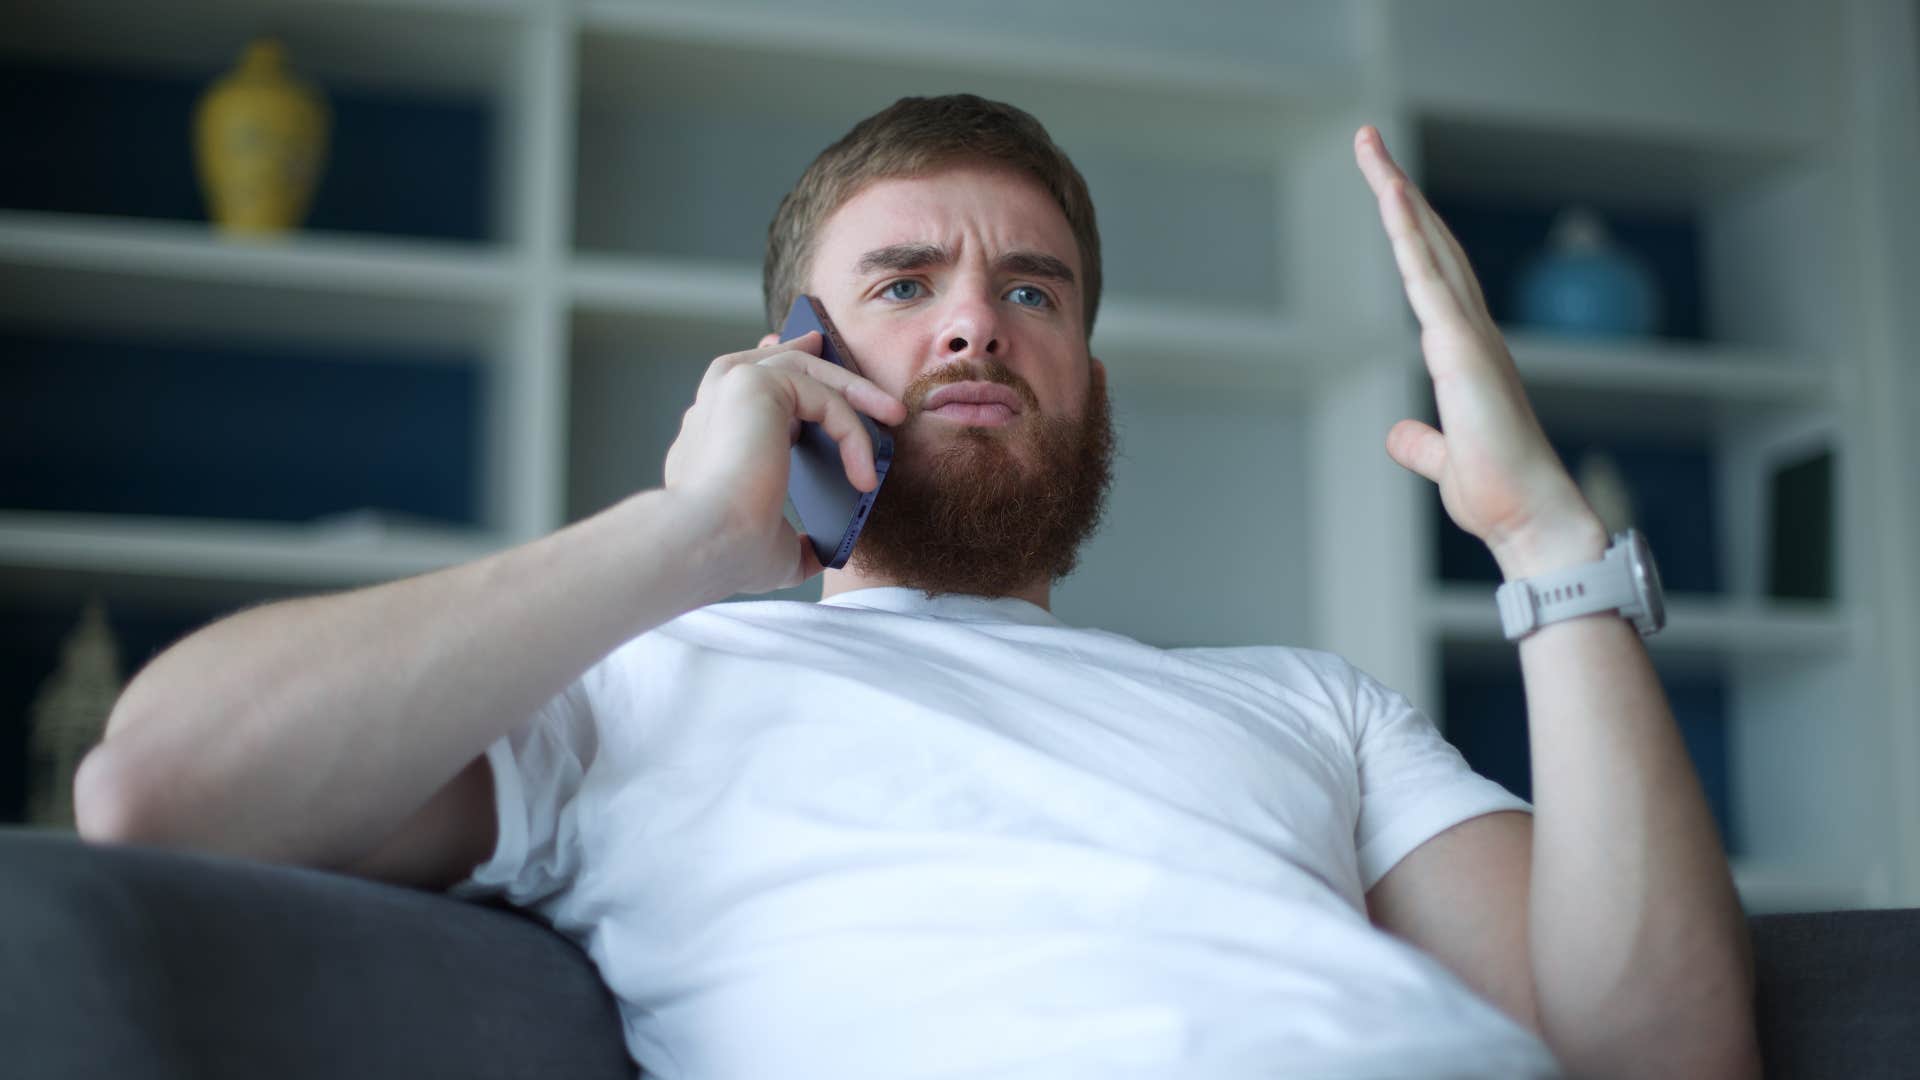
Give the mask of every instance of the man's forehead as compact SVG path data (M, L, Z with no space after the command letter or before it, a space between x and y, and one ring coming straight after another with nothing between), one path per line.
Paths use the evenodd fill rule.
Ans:
M824 223L818 252L833 250L836 271L852 272L874 252L921 246L956 256L983 254L992 259L1013 252L1036 252L1052 256L1077 267L1078 251L1063 212L1037 180L1011 167L967 165L920 176L884 178L869 183L844 202ZM988 249L983 253L972 250L983 243Z

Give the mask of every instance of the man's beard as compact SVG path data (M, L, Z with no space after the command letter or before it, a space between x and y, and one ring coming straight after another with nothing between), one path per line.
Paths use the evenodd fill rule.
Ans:
M1006 596L1041 582L1057 582L1073 569L1081 545L1098 527L1110 481L1114 439L1106 383L1098 369L1091 372L1087 404L1079 419L1042 416L1031 388L1001 362L990 358L979 366L956 365L927 372L906 389L909 419L897 429L894 462L852 554L853 566L864 574L928 593ZM937 435L932 429L948 422L921 416L926 397L939 385L974 380L998 383L1014 388L1025 404L1019 420L1005 428L963 427Z

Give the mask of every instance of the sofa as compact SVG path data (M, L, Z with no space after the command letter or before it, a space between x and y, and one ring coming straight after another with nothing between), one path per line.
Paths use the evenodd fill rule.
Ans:
M0 834L0 1076L14 1078L382 1078L634 1077L614 1002L581 949L534 918L502 905L480 904L328 872L151 848L86 844L67 832L4 826ZM1759 916L1751 920L1756 952L1759 1022L1768 1076L1872 1078L1914 1075L1920 1063L1920 909Z

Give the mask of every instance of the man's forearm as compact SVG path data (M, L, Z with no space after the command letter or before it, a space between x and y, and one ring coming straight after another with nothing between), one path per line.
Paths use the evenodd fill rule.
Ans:
M1620 616L1603 613L1540 628L1519 645L1529 715L1535 812L1531 879L1530 942L1539 1017L1550 1041L1575 1075L1736 1075L1753 1073L1751 957L1747 928L1716 830L1660 683L1636 631Z
M689 538L705 533L665 491L638 495L592 518L525 545L467 564L354 592L286 601L238 613L186 637L140 671L117 703L106 735L77 778L77 809L83 831L317 866L341 866L364 856L458 771L620 642L727 593L721 574L701 563L703 546Z

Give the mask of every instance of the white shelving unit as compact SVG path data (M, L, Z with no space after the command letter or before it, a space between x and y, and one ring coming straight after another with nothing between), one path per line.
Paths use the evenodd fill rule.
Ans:
M1920 801L1902 793L1914 750L1915 577L1879 573L1918 551L1911 515L1885 529L1877 508L1913 495L1883 462L1899 418L1872 391L1903 363L1896 304L1858 301L1899 288L1873 237L1896 211L1887 132L1916 127L1913 102L1891 112L1854 59L1869 47L1912 85L1912 6L1870 1L1535 6L1516 0L1142 6L973 4L651 0L188 0L152 11L106 0L21 0L0 17L0 61L214 75L253 34L278 32L315 82L485 101L495 121L493 240L478 244L306 233L281 244L234 245L193 224L0 210L0 328L409 347L458 347L482 358L487 378L484 526L468 531L102 518L0 508L0 581L49 574L300 589L351 586L449 565L540 535L659 480L660 463L705 364L764 333L758 262L774 205L817 151L895 96L967 90L1017 103L1039 116L1085 171L1099 206L1108 281L1093 347L1112 369L1123 456L1106 526L1057 598L1063 616L1166 644L1293 643L1335 649L1437 711L1446 666L1504 655L1488 590L1435 580L1431 489L1389 463L1381 445L1392 422L1428 408L1416 341L1372 201L1351 162L1353 130L1372 122L1427 184L1483 194L1680 208L1701 221L1712 343L1571 344L1517 331L1509 339L1539 410L1550 422L1616 433L1685 430L1714 448L1722 482L1726 596L1679 596L1653 655L1664 668L1719 670L1728 683L1734 815L1751 851L1738 876L1755 909L1920 902ZM1761 465L1796 439L1837 450L1839 599L1815 606L1766 602L1760 588Z

